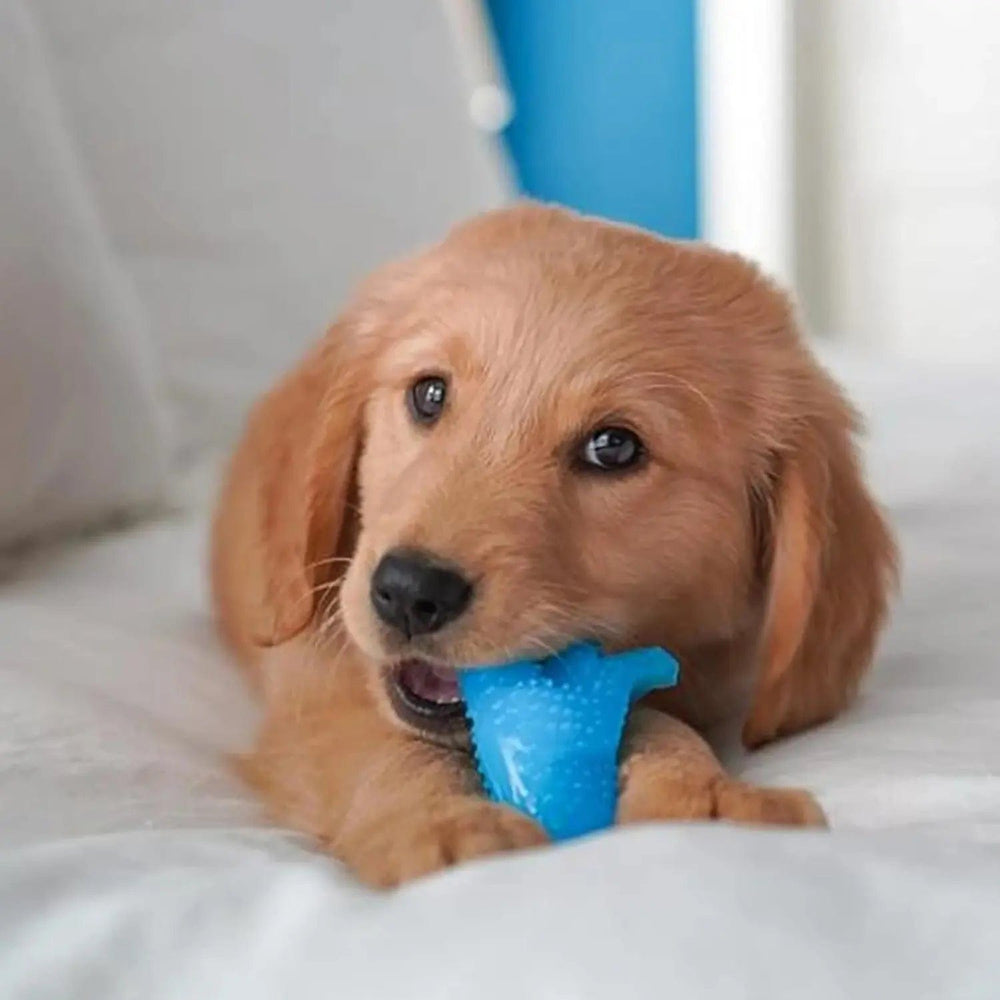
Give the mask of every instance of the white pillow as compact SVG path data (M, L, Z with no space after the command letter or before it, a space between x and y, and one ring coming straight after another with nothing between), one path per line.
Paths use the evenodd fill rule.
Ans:
M387 0L353 3L332 0L31 0L51 53L53 71L111 237L147 308L169 383L180 447L185 455L228 440L243 420L245 406L318 337L358 278L383 261L441 236L453 220L501 203L509 195L499 154L472 125L444 14L439 3Z
M156 403L149 344L141 310L125 278L115 264L81 176L28 8L19 0L0 0L0 407L0 546L57 529L83 526L151 501L160 490L165 464L164 427Z

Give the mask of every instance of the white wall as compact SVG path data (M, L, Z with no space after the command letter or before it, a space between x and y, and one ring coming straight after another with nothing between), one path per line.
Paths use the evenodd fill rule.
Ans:
M786 285L793 280L793 231L792 24L791 0L700 0L698 7L702 234L707 242L742 253L758 262L767 272Z
M1000 5L986 0L799 0L795 8L797 284L808 316L816 328L856 341L923 357L1000 358Z

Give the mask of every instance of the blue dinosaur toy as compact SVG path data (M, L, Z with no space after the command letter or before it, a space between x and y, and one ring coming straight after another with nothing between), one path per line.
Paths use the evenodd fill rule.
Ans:
M673 686L677 681L679 665L674 657L659 648L642 649L605 657L596 645L581 642L542 662L526 660L499 666L467 668L457 672L470 723L473 747L485 789L492 799L515 807L538 821L554 840L569 839L613 824L617 797L617 756L629 704L656 688Z

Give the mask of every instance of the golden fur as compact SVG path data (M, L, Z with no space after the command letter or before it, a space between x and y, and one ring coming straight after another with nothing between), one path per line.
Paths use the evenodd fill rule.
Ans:
M744 715L744 741L750 747L828 719L848 703L869 663L894 577L894 543L863 482L853 442L856 415L800 339L787 298L743 259L702 246L678 243L556 209L528 204L472 219L430 250L375 274L310 355L255 407L224 488L215 525L213 573L219 624L260 681L268 712L261 739L244 770L281 820L314 834L372 884L389 885L470 856L544 841L534 823L479 796L466 753L421 739L400 723L386 701L381 668L405 653L456 664L543 653L581 636L601 640L608 648L657 644L682 659L682 685L632 715L622 757L619 820L722 818L792 824L820 824L823 815L805 792L751 788L727 777L694 729L737 711ZM405 642L380 624L367 599L371 572L384 551L400 545L424 548L465 568L477 581L476 599L465 615L441 631ZM609 421L634 427L649 448L644 468L623 476L579 475L567 459L580 434ZM445 415L433 429L414 427L403 402L408 384L427 373L447 373L450 391Z

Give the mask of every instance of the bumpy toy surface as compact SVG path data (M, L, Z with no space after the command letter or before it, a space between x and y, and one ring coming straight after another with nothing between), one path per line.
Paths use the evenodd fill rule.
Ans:
M629 704L656 688L673 686L678 680L678 661L659 647L606 656L593 644L577 644L544 661L519 661L499 666L460 669L459 680L468 715L476 758L485 789L492 799L515 807L536 819L555 841L572 838L613 824L617 795L617 756Z

